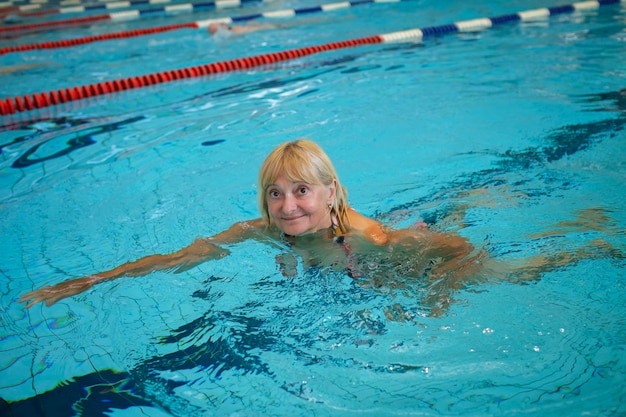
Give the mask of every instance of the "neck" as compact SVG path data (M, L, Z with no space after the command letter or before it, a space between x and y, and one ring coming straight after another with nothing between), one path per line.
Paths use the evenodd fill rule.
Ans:
M336 235L335 230L336 232L335 226L331 224L331 226L327 228L323 228L313 232L302 235L295 236L286 234L283 232L281 232L281 239L286 242L290 244L294 244L298 242L304 242L316 240L332 240Z

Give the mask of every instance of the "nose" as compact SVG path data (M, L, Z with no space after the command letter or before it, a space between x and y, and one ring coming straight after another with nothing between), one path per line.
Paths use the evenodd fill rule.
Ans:
M284 213L291 213L296 211L297 207L297 202L295 198L292 194L288 193L284 197L282 209Z

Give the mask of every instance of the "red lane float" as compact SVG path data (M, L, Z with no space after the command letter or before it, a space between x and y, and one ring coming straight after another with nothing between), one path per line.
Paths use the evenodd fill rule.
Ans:
M0 99L0 115L12 114L46 107L96 96L104 95L131 89L183 79L193 78L218 73L235 71L297 58L321 52L368 44L375 44L384 42L384 38L379 35L369 37L314 46L225 61L168 71L86 85L16 97Z
M164 32L186 28L197 29L198 25L194 22L181 24L155 27L151 28L106 34L56 41L50 41L41 43L22 45L0 48L0 55L15 52L20 52L32 50L60 48L79 45L106 40L128 38Z
M23 17L33 17L44 16L59 13L54 10L40 10L42 11L26 12L20 12L19 11L18 16ZM3 17L5 17L9 15L9 13L5 13Z
M17 25L4 27L0 27L0 32L7 32L23 30L38 29L56 26L76 25L97 22L95 21L107 20L111 18L107 15L100 16L95 16L63 20L47 22L29 24L23 25Z

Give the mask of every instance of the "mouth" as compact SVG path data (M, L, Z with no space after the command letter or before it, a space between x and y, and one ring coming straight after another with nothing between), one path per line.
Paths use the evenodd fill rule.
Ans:
M304 216L293 216L289 217L281 217L282 221L289 222L297 221L299 219L303 217Z

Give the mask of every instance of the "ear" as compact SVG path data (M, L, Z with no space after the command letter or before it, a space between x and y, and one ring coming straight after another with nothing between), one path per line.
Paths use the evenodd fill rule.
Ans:
M333 179L332 183L328 186L329 194L329 202L335 201L334 200L336 196L337 184L337 180L335 179Z

